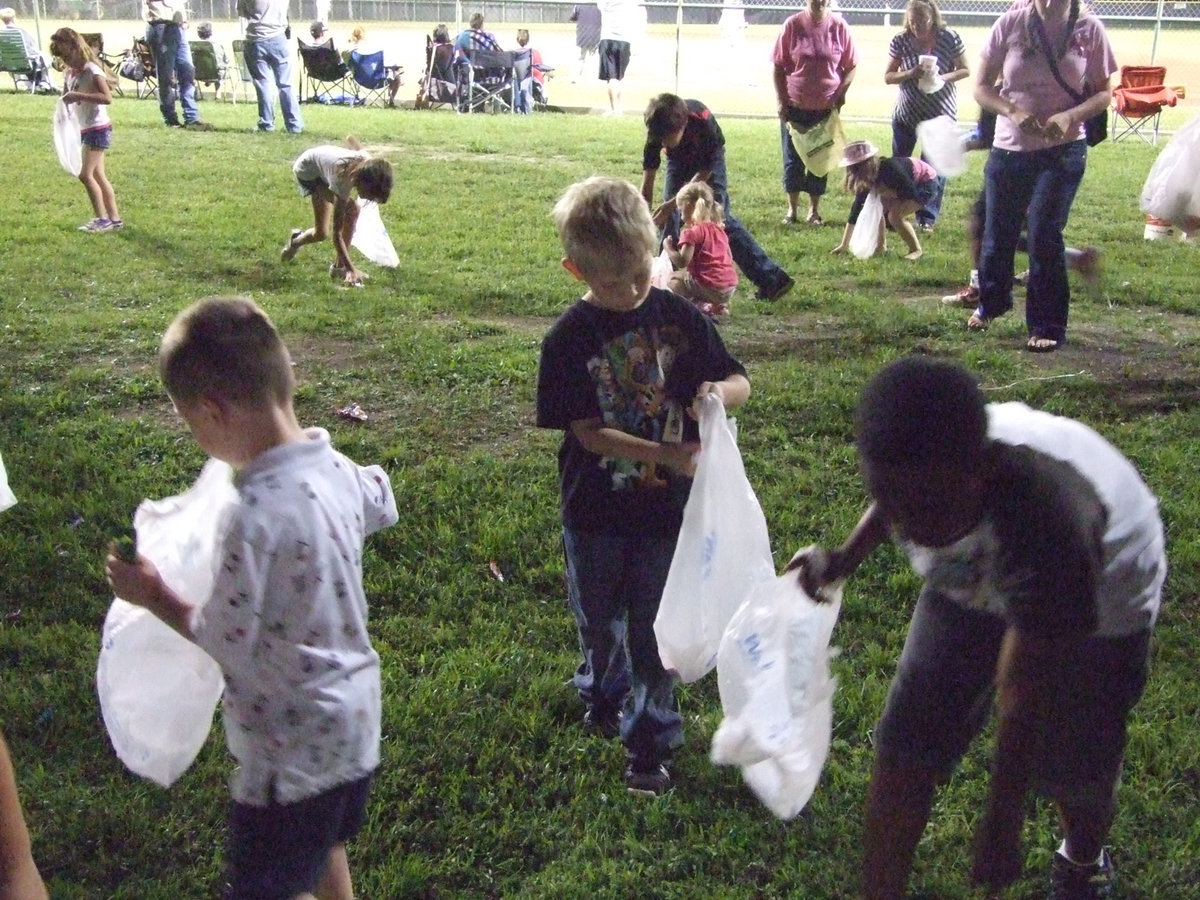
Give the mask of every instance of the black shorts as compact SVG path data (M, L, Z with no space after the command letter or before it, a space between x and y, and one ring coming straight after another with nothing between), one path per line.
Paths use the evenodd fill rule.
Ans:
M630 59L631 50L629 42L604 39L600 41L598 49L599 63L599 79L603 81L615 80L619 81L624 78Z
M234 802L230 810L227 856L228 881L223 896L225 900L289 900L299 894L314 892L324 874L331 848L354 838L363 825L372 776L367 776L289 805L273 803L263 808Z

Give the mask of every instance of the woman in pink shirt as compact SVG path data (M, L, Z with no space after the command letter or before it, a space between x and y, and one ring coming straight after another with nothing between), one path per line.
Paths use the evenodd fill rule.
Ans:
M788 225L796 222L799 193L807 193L810 198L807 222L817 225L824 224L819 212L819 202L826 189L826 175L818 176L807 170L791 138L788 128L789 123L801 129L811 128L827 118L831 111L842 107L857 64L857 52L846 21L839 15L829 10L829 0L808 0L808 8L786 19L773 51L774 83L778 104L784 165L783 183L788 199L788 211L784 221Z
M985 169L986 212L980 260L980 304L968 321L968 327L977 331L1012 307L1013 261L1023 221L1027 218L1030 267L1026 296L1027 349L1033 352L1055 351L1065 342L1069 303L1063 234L1073 200L1084 173L1087 154L1083 125L1088 118L1105 110L1110 102L1111 77L1118 67L1102 23L1080 6L1080 0L1034 0L1011 9L996 22L984 47L975 97L981 107L998 115L994 144Z

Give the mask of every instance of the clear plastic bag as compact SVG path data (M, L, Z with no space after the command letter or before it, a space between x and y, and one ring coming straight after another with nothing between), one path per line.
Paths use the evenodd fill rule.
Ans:
M880 228L883 217L883 208L881 199L875 191L870 191L850 237L849 248L853 255L860 259L868 259L875 255L879 242Z
M70 174L75 177L79 176L82 166L81 128L72 106L66 103L60 98L55 107L52 131L56 152L61 165Z
M735 421L727 418L720 397L709 393L702 398L699 422L702 449L654 628L663 665L686 683L699 679L714 667L722 637L729 621L754 584L774 577L774 568L765 516L748 480L736 442Z
M395 269L399 264L399 257L382 221L378 204L360 199L358 218L351 241L351 246L358 250L367 258L379 266Z
M111 605L104 623L97 672L97 690L104 721L118 758L134 772L167 788L189 767L207 739L224 685L219 666L210 656L147 611L118 598ZM210 459L194 485L182 495L158 501L143 500L133 517L139 552L157 565L163 580L191 604L202 606L212 590L218 524L223 509L236 498L229 465Z
M674 269L672 262L665 248L653 261L651 271L651 286L667 290L670 286L670 282Z
M916 127L916 133L922 149L922 153L941 177L956 177L967 170L967 158L962 134L959 130L956 121L947 116L939 116L932 119L920 122Z
M1164 149L1159 153L1149 173L1141 193L1140 206L1142 211L1186 232L1200 230L1200 117L1196 117L1176 132Z
M711 758L718 765L741 765L744 779L759 799L780 819L790 819L800 812L814 792L827 757L832 735L832 700L836 684L829 667L831 634L840 610L841 586L829 588L830 602L816 603L802 591L794 571L757 586L731 620L721 643L717 663L719 692L725 717L712 739Z

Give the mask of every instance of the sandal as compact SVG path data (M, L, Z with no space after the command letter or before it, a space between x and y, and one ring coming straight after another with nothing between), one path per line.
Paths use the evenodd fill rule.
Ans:
M806 223L816 226L823 226L825 223L822 217L818 214L810 214L806 219Z
M979 331L986 330L991 320L989 317L985 316L982 307L977 307L967 321L966 326L969 331Z
M782 221L782 225L791 225L795 224L796 220L796 214L793 212L788 212L785 216Z

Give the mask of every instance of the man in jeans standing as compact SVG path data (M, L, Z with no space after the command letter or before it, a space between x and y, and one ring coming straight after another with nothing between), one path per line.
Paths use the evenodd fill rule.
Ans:
M258 131L274 132L274 101L273 90L277 90L286 128L289 133L300 133L303 127L292 79L291 49L289 45L290 31L288 20L288 5L286 0L238 0L237 8L239 17L245 20L244 58L252 77L258 104Z
M195 71L188 43L183 33L187 20L185 0L143 0L143 15L147 22L146 40L152 50L158 86L160 108L165 123L171 127L179 127L181 123L175 108L175 91L177 90L183 114L182 126L198 130L211 130L211 126L200 120L195 95Z

